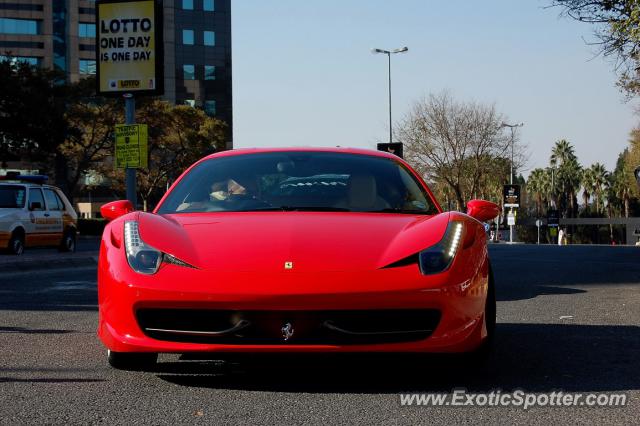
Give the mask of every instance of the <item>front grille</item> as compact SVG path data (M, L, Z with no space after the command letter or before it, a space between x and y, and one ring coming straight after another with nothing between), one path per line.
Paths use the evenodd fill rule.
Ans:
M136 315L140 327L147 336L158 340L189 343L212 343L240 345L245 344L283 345L290 344L339 344L343 345L354 344L395 343L423 340L430 336L440 322L440 311L431 309L411 310L347 310L325 311L246 311L191 309L155 309L146 308L137 310Z

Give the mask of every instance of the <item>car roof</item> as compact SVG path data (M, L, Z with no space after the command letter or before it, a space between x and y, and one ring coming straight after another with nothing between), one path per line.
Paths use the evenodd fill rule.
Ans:
M4 181L0 182L0 186L23 186L29 188L43 188L60 189L52 185L46 184L38 184L30 182L22 182L17 180L15 181Z
M307 147L278 147L244 148L235 149L218 152L205 157L204 159L241 155L261 153L295 152L324 152L341 153L365 155L399 160L400 158L393 154L387 152L363 148L341 147Z

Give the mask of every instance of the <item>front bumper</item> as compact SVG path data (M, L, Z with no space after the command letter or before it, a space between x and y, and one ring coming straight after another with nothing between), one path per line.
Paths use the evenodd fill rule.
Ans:
M157 352L172 353L205 352L466 352L478 347L487 333L482 324L488 277L488 262L486 255L469 259L444 273L426 277L420 274L416 265L370 271L340 271L308 273L288 271L266 273L258 272L221 272L214 275L210 272L164 264L158 273L152 276L139 275L130 269L120 250L102 244L98 277L100 310L98 335L106 347L116 352ZM177 309L206 311L263 312L280 321L291 317L288 313L303 312L318 316L323 312L359 312L371 316L371 311L425 310L438 313L437 327L422 337L402 341L340 340L319 340L295 338L280 341L255 339L243 341L206 339L187 341L142 329L139 312L165 310L169 313ZM461 253L467 256L478 256L473 253ZM293 316L292 327L298 327Z

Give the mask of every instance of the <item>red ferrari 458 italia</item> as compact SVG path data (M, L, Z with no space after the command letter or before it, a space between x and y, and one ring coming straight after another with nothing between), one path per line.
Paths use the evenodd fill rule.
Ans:
M469 201L467 214L443 211L420 176L403 160L389 153L359 149L288 148L235 150L216 153L199 161L182 174L151 213L135 211L128 201L117 201L102 206L102 215L109 220L101 241L98 274L99 306L98 335L108 350L108 361L112 366L125 369L152 368L158 353L228 352L472 352L490 344L495 328L495 295L483 223L499 214L496 204L478 200Z

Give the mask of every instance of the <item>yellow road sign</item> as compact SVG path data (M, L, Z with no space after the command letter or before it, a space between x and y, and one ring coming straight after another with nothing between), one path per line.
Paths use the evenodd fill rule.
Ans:
M115 168L148 168L148 156L147 151L148 141L147 124L132 124L130 125L120 124L115 126Z

